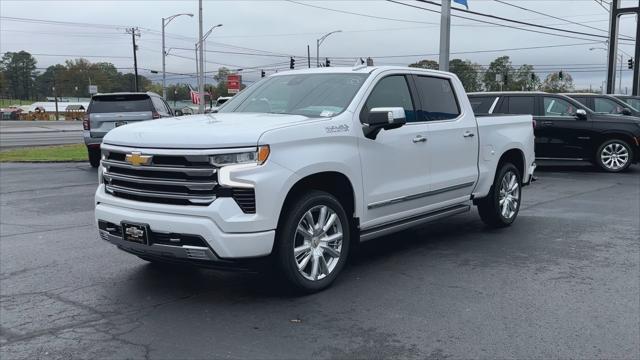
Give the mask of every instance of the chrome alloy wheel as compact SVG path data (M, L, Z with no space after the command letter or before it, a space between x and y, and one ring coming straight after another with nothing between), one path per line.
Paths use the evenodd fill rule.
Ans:
M519 205L519 200L520 194L519 187L520 185L516 174L512 171L507 171L502 178L499 194L499 205L502 216L506 219L511 219L515 215Z
M298 222L294 242L294 256L298 270L303 277L309 280L315 281L323 279L331 273L335 268L339 261L342 248L343 232L342 224L336 212L327 206L323 205L318 205L307 211Z
M602 164L609 170L618 170L625 167L629 160L629 152L627 148L622 144L617 142L613 142L606 145L602 150L600 156Z

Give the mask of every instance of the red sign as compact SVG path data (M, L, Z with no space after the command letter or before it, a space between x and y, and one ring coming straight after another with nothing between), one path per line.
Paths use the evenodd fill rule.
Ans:
M233 94L237 93L240 91L241 87L241 82L242 80L241 75L235 74L231 74L227 75L227 85L228 93Z

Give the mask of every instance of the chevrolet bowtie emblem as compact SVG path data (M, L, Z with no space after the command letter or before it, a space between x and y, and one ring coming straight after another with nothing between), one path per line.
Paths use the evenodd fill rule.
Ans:
M143 155L142 156L140 152L133 152L131 153L126 155L125 160L128 163L134 166L147 165L151 164L152 156L148 155Z

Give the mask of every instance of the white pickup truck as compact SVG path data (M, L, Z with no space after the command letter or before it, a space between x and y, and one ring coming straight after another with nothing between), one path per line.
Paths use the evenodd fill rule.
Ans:
M145 260L159 262L186 262L202 266L246 269L258 262L267 262L297 289L311 292L327 287L342 270L351 248L360 242L441 218L466 212L475 204L483 221L491 227L506 227L516 219L521 203L521 187L531 182L535 165L532 116L491 116L476 118L459 79L451 73L400 67L318 68L278 73L251 86L227 102L218 113L164 119L127 125L112 130L104 137L95 212L101 238Z

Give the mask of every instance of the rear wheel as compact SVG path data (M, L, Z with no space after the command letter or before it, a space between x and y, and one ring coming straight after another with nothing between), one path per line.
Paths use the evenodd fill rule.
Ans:
M284 278L298 290L305 292L313 292L321 290L329 286L335 279L344 266L348 255L350 240L350 230L348 218L342 206L335 197L328 193L319 191L310 191L293 201L283 213L283 219L277 235L277 258L278 266Z
M88 156L90 165L95 168L99 167L101 158L101 152L99 147L89 147L87 148L88 152Z
M596 161L601 169L607 172L620 172L626 170L630 165L633 158L633 153L631 147L624 141L615 139L604 142L598 149L596 156Z
M489 194L485 198L481 199L477 202L478 209L480 216L484 223L491 227L506 227L511 225L515 220L518 214L521 202L521 175L517 168L511 163L503 163L497 173Z

